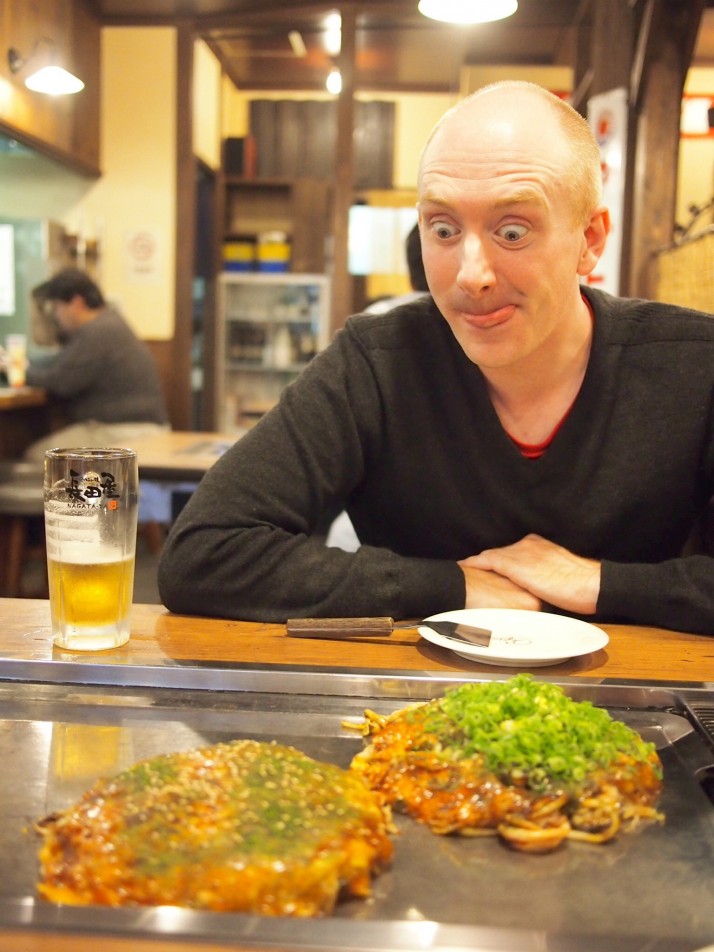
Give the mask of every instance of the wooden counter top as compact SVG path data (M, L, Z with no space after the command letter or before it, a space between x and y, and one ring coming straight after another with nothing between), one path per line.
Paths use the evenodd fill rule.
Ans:
M382 640L345 642L287 637L284 625L221 620L174 615L159 605L135 605L132 614L132 636L128 644L110 651L82 653L55 649L51 642L48 601L0 598L0 658L24 658L43 661L107 662L129 666L159 664L170 660L238 663L385 670L515 674L520 668L487 665L469 661L420 638L416 631L401 630ZM655 681L714 682L714 637L675 632L659 628L612 624L600 626L609 633L610 643L602 650L556 665L527 669L540 676L569 676Z
M46 393L43 389L31 387L0 387L0 411L12 410L29 407L44 406L47 402L47 398Z
M185 940L174 940L158 939L147 942L142 939L98 936L77 935L54 933L48 935L37 932L7 931L0 929L0 947L3 952L68 952L87 952L88 948L93 952L191 952L192 948L199 952L227 952L238 948L233 942L202 944L196 946L188 945ZM242 943L239 948L242 952L260 952Z

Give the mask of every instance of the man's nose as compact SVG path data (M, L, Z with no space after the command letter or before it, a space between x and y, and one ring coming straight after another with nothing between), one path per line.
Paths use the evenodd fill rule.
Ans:
M475 235L467 235L462 244L462 250L461 261L457 281L460 286L471 291L476 291L486 289L494 284L495 276L491 258L481 238Z

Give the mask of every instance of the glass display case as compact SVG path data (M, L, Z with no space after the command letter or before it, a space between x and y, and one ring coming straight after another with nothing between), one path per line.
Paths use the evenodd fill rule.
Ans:
M329 338L329 279L321 274L283 273L229 273L220 274L219 281L216 364L218 429L228 432L251 425L276 403L283 388L300 373L315 354L326 346Z

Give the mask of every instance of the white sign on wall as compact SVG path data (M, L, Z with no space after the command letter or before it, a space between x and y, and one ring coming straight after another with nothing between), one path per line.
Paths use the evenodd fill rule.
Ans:
M604 252L592 273L585 278L586 283L615 295L620 294L620 268L624 219L624 204L626 169L627 129L627 91L623 88L618 88L592 97L588 103L588 120L600 148L603 183L603 204L610 210L611 230Z
M132 230L126 234L124 249L126 282L131 283L153 284L159 281L161 244L158 230L146 228Z

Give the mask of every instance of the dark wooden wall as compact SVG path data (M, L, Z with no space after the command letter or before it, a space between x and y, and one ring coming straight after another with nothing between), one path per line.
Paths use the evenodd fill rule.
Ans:
M161 381L164 398L168 409L171 418L173 405L171 389L172 391L172 363L173 345L172 341L145 340L145 342L149 348L155 363Z
M337 162L337 102L329 101L256 99L250 103L250 130L256 145L256 173L258 177L283 179L323 177L330 180L334 178ZM387 189L393 185L395 105L382 101L356 101L355 106L355 188Z

